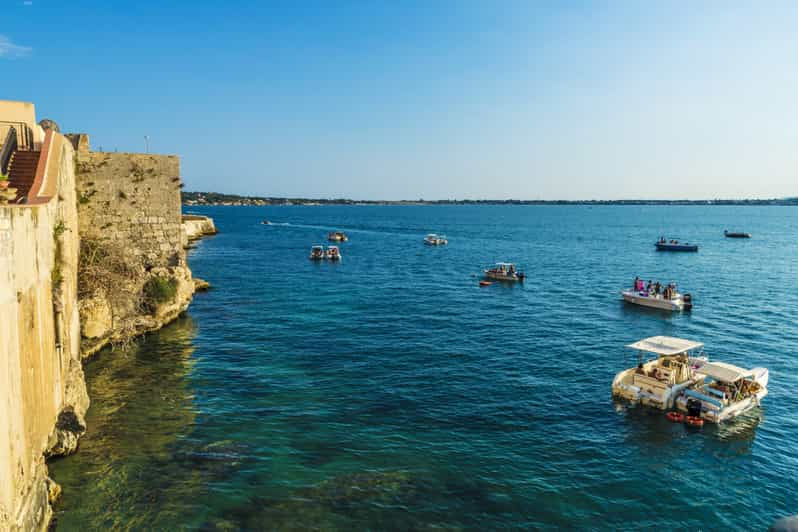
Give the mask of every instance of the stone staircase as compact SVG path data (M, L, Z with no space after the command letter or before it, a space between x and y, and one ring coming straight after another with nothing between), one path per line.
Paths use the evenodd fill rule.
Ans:
M16 188L17 192L16 201L27 196L35 180L37 166L39 161L40 151L31 151L17 150L12 154L9 169L9 188Z

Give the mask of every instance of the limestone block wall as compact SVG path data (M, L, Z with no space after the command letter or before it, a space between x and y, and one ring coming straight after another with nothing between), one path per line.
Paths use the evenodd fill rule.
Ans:
M181 229L180 172L178 156L125 153L93 152L89 150L87 135L79 135L82 142L78 141L77 172L78 207L81 224L81 234L115 240L124 245L132 261L139 262L145 267L162 266L176 266L185 262L181 250Z
M80 425L88 403L80 360L77 294L78 224L74 186L73 148L59 135L55 133L51 145L48 181L55 196L36 205L0 206L0 429L0 530L38 530L47 527L51 512L48 502L49 482L44 458L63 440L53 428L61 416L68 415ZM61 448L56 452L69 452L74 449Z
M87 134L69 135L76 152L76 181L80 236L87 242L97 242L107 251L121 254L126 270L123 281L114 294L96 292L80 300L84 355L89 355L110 341L133 336L158 327L184 310L190 301L193 293L191 274L186 265L181 210L179 157L174 156L128 153L92 152ZM152 315L142 311L139 297L147 280L155 275L177 281L177 297Z

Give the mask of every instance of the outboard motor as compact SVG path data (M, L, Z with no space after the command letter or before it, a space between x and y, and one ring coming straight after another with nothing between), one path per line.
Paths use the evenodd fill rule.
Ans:
M691 310L693 306L692 302L692 298L691 294L684 294L683 297L684 306L684 310Z
M702 403L698 400L690 397L687 401L687 415L694 417L700 417L702 408Z

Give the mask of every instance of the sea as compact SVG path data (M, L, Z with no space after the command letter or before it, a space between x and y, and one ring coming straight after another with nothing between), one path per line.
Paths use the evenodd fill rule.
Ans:
M56 510L56 530L479 530L624 529L765 530L776 519L798 511L798 207L711 206L514 206L476 205L192 207L186 211L213 217L220 233L197 242L187 255L194 275L210 282L212 290L197 294L185 316L130 346L105 349L84 364L92 403L78 454L50 462L51 475L64 489ZM729 425L692 428L666 420L663 412L613 401L610 382L618 371L636 365L637 355L624 346L655 334L701 341L709 358L770 371L769 394L759 407ZM619 294L636 278L677 284L694 298L693 311L670 314L625 304ZM479 286L483 270L498 261L512 262L528 275L524 284ZM340 263L309 261L309 250L334 229L347 232ZM656 252L653 243L661 236L700 244L699 253ZM425 247L422 237L433 232L448 236L447 246ZM751 232L750 240L724 238L723 230Z

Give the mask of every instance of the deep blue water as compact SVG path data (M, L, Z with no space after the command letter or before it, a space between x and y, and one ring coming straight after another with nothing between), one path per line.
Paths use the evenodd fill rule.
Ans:
M197 295L186 317L128 350L105 351L86 365L93 405L79 454L50 464L52 473L65 490L58 512L59 529L352 529L693 528L765 529L778 516L798 513L798 392L798 209L786 207L409 206L403 207L226 207L190 209L214 217L221 234L199 242L189 255L193 272L213 285L211 292ZM770 368L770 393L761 408L732 425L695 430L667 422L662 413L613 403L609 389L613 375L635 361L623 345L658 333L705 341L708 356L747 367ZM622 304L618 292L636 276L675 282L697 302L692 313L668 315ZM480 269L498 260L514 261L529 273L525 285L478 287ZM341 264L309 262L308 249L334 228L348 232ZM652 242L662 234L700 243L698 254L656 253ZM420 241L427 232L445 233L451 241L447 247L429 248ZM724 228L753 232L751 240L724 239ZM284 225L260 226L264 217Z

